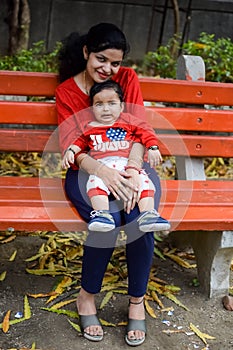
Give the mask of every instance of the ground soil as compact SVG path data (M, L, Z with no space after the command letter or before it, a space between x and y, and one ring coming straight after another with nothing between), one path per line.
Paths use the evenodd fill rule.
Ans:
M200 287L196 287L191 283L197 276L197 270L183 268L168 259L164 261L159 258L155 257L154 263L157 267L157 277L164 279L171 284L181 287L178 298L190 311L185 310L166 298L161 299L166 307L173 307L174 311L170 315L166 312L161 313L156 309L157 319L153 318L147 313L147 327L148 331L145 343L139 349L144 350L158 349L163 350L171 349L178 350L205 349L218 350L226 350L233 349L233 312L226 311L222 306L221 298L207 299L201 292ZM30 348L45 350L73 350L77 349L94 350L108 350L129 349L124 340L124 326L112 327L104 327L105 334L103 342L97 343L91 343L84 338L68 323L67 316L56 314L42 310L45 305L45 299L29 299L33 316L28 320L11 326L6 334L0 329L0 350ZM0 323L8 310L11 310L11 320L14 316L18 311L23 311L23 301L26 293L45 293L51 291L54 285L56 277L37 276L26 273L26 264L25 259L37 253L42 241L39 237L18 237L14 242L0 245L0 272L7 271L6 278L0 284L1 297L0 302ZM117 295L114 300L108 303L104 309L99 312L100 316L110 322L115 323L126 321L128 297L124 295ZM190 334L189 323L194 324L201 331L215 337L214 341L209 339L207 347L196 334ZM9 258L16 248L18 253L14 261L10 263ZM178 330L180 327L180 333L172 333L168 336L164 331ZM75 303L70 305L70 309L75 311Z

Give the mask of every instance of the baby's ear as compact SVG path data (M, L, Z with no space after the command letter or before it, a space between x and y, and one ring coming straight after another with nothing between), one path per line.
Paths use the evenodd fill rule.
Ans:
M125 106L124 102L121 102L121 112L123 112L123 111L125 107Z

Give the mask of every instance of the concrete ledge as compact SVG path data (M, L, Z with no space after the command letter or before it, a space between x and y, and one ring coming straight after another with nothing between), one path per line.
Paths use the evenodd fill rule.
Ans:
M230 273L230 268L233 257L233 231L225 231L221 232L217 231L189 231L185 232L179 231L171 233L171 239L177 246L182 247L189 245L193 247L196 258L199 282L202 290L207 297L211 298L225 295L229 293Z

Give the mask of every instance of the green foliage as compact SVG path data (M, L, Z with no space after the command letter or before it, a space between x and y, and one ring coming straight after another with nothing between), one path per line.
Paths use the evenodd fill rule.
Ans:
M204 32L200 34L198 41L192 41L190 40L183 44L182 47L176 46L176 50L174 52L174 41L170 40L167 46L161 46L154 52L148 52L144 57L142 64L136 67L136 71L144 75L153 76L159 76L163 78L176 78L176 64L179 51L186 55L197 55L202 57L205 63L206 71L206 81L229 82L233 83L233 42L228 38L220 38L216 40L214 34L208 34Z
M200 37L198 42L189 41L182 46L183 54L198 55L202 57L205 63L206 69L206 80L221 82L233 82L233 59L232 61L233 53L233 42L228 38L220 38L216 40L214 34L201 33Z
M49 53L46 50L45 46L44 41L40 41L33 44L32 48L27 50L22 50L15 55L11 56L6 56L0 57L0 70L22 71L49 72L57 72L58 65L57 56L58 51L61 46L60 42L57 43L53 51Z
M206 81L229 82L233 83L233 43L230 38L220 38L216 40L214 34L209 34L202 32L197 41L188 41L180 47L178 38L171 38L166 46L161 46L155 51L151 51L146 54L141 63L133 66L138 74L149 76L156 76L164 78L170 78L175 79L176 75L176 65L178 54L180 53L188 55L197 55L202 57L205 63L206 71ZM47 52L43 40L33 44L31 49L21 51L15 55L11 56L6 56L0 57L0 70L48 72L57 72L58 66L57 54L61 46L61 42L57 42L52 52Z
M144 57L141 67L139 65L136 69L137 73L149 76L157 76L169 78L174 78L176 74L176 57L173 53L174 43L174 39L170 39L167 46L161 46L155 51L151 51L147 53Z

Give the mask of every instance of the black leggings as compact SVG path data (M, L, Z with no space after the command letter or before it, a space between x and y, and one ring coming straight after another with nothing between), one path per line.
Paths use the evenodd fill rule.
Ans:
M84 250L82 270L82 287L88 292L94 294L100 291L104 274L116 244L118 234L120 229L124 229L127 237L126 254L128 273L128 294L135 297L143 296L146 291L154 250L154 239L153 232L144 233L139 230L137 220L139 214L138 205L127 215L123 209L122 202L114 199L111 195L109 199L110 205L110 211L114 218L117 228L107 233L95 232L90 231L84 246ZM90 213L93 209L90 204L90 200L86 193L86 185L89 175L81 171L69 169L66 176L65 189L67 195L76 208L82 218L88 223L90 219ZM161 193L160 180L156 173L146 162L143 167L148 174L156 189L155 196L155 208L157 209L159 204Z

